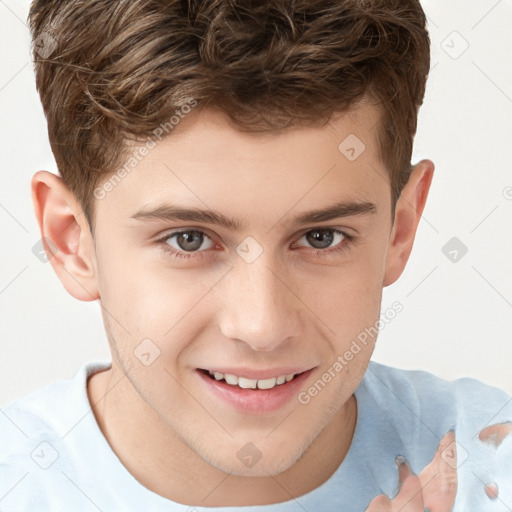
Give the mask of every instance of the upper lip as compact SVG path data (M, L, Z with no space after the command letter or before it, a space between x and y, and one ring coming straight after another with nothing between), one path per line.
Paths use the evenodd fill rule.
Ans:
M261 380L270 379L276 377L302 373L311 369L310 367L306 368L288 367L268 368L256 370L245 367L234 368L218 367L203 368L211 372L218 372L224 374L231 374L236 376L254 380Z

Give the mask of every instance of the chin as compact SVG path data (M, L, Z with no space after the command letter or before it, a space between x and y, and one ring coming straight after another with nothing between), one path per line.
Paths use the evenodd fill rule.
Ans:
M265 462L261 458L254 466L249 468L240 463L233 465L226 465L218 468L225 472L235 476L248 477L265 477L278 475L286 471L293 466L296 461L295 460L277 461L269 460Z
M247 449L246 452L239 451L235 460L231 459L215 457L211 460L204 459L209 463L218 469L224 472L235 476L252 477L266 477L280 474L291 468L302 456L305 450L297 448L292 451L283 447L283 452L281 453L274 449L268 449L268 457L265 456L265 450L259 451ZM245 453L253 454L254 460L248 460L245 464L243 461ZM238 455L240 455L240 461Z

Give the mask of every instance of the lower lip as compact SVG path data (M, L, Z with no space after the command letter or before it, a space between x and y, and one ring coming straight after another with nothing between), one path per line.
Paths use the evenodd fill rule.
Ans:
M290 381L267 390L251 389L245 389L227 384L224 380L219 381L212 379L200 370L196 370L197 374L208 387L209 391L241 412L259 414L272 412L278 410L282 407L298 394L300 388L313 370L311 369L302 373Z

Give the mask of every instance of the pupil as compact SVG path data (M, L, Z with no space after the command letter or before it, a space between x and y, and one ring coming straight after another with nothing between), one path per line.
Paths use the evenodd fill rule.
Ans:
M320 249L325 248L332 244L333 238L332 230L316 230L310 232L306 235L309 243L311 243L312 246ZM320 242L320 246L317 246L318 242Z
M182 232L178 234L177 239L178 244L181 249L185 251L193 251L198 249L201 245L203 240L203 234L197 231L189 231L187 232Z

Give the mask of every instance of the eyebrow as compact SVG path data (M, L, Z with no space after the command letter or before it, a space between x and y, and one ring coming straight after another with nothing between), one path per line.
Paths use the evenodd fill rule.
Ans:
M219 212L211 210L203 210L195 208L185 208L173 205L161 205L151 209L143 208L132 215L130 218L145 222L156 221L173 221L177 220L220 225L232 231L241 231L247 228L246 223L228 217ZM328 221L337 218L376 213L377 209L375 204L370 202L339 202L324 208L317 209L302 213L292 219L292 224L299 225Z

